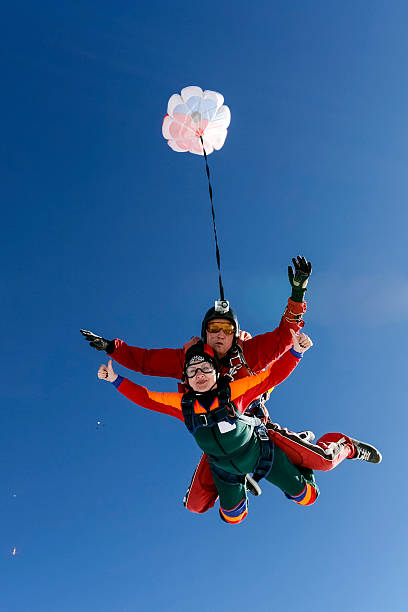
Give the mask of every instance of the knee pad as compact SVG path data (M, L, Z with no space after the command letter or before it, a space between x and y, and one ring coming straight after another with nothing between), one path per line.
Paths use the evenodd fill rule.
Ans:
M316 500L318 496L318 492L316 488L308 483L307 483L302 491L299 495L295 496L291 496L285 492L285 496L289 499L300 505L306 506L307 505L312 505Z
M220 507L219 511L221 519L226 522L230 524L237 524L243 521L247 515L248 511L248 504L246 499L244 498L236 507L230 510L226 510Z

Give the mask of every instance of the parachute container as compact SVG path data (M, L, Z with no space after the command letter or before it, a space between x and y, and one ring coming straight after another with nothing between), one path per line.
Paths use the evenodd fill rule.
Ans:
M225 141L231 117L229 108L224 103L224 97L218 92L207 90L203 91L199 86L189 86L181 90L181 94L173 94L169 99L167 111L163 121L162 132L170 147L177 152L188 152L200 155L204 154L200 136L202 138L206 154L210 154L215 150L221 149Z

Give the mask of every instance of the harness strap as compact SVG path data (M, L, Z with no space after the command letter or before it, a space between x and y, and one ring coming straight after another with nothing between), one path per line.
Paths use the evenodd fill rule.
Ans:
M255 428L256 428L262 424L261 420L258 417L250 416L243 414L239 414L237 420L239 420Z
M250 376L255 374L246 361L244 353L242 348L239 344L235 344L223 359L222 362L226 367L229 367L229 375L234 378L236 373L243 367L245 368Z
M221 480L229 484L245 484L246 479L246 475L234 474L228 472L220 468L214 464L210 462L210 467L212 474L217 476Z
M255 375L255 374L248 364L245 357L243 349L238 343L236 346L239 358L244 367L246 368L251 376Z
M188 391L182 396L181 405L185 424L190 433L194 433L194 421L193 423L194 407L195 397L192 393Z
M260 442L260 455L253 474L253 477L257 482L268 475L272 467L274 459L274 443L269 437L267 430L264 424L262 424L255 428L255 432Z
M190 391L184 394L181 401L181 405L185 424L190 433L194 434L197 428L202 427L212 427L222 421L227 421L232 424L239 420L252 427L257 427L261 424L261 420L256 417L243 415L237 412L233 402L230 401L231 390L228 384L227 384L218 389L218 394L219 407L211 411L204 413L196 414L194 411L194 405L197 398L195 394Z
M257 416L263 423L268 416L267 408L266 407L267 393L264 393L258 398L252 402L246 409L244 414L251 416Z

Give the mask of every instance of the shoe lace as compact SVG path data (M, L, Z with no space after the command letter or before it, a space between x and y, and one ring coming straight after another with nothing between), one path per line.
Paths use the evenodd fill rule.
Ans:
M358 450L358 455L359 459L366 460L367 462L370 458L370 454L371 454L369 449L360 447Z

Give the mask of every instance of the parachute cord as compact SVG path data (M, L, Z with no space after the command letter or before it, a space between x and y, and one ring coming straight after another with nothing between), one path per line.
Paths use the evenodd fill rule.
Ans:
M208 180L209 193L211 204L211 208L213 224L214 234L216 249L216 257L219 274L220 299L224 301L224 290L221 275L221 266L220 253L218 243L216 227L214 206L213 203L213 194L210 177L210 172L207 160L207 155L205 150L202 136L200 134L200 138L203 150L204 157L206 168L206 172Z

